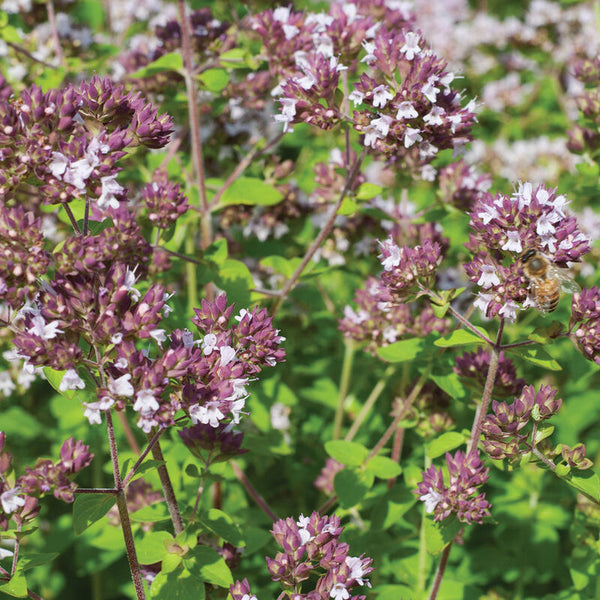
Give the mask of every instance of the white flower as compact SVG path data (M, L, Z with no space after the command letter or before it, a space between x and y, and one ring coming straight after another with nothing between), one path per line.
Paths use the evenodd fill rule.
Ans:
M407 127L405 132L404 143L405 148L409 148L411 146L416 142L420 142L424 138L420 134L420 130L415 128Z
M75 369L68 369L63 376L63 377L59 386L59 390L61 391L81 389L85 389L85 383L79 376Z
M273 12L273 20L278 21L282 23L287 23L289 19L291 9L288 5L288 7L277 7Z
M152 390L146 388L141 390L136 393L136 400L134 404L133 408L136 412L145 413L154 412L159 409L159 404Z
M342 583L335 583L332 587L330 591L330 598L333 598L335 600L346 600L350 598L350 594Z
M358 90L353 90L349 95L349 100L353 102L355 107L356 107L362 103L364 99L365 95L364 93Z
M210 426L215 428L218 427L220 420L225 418L225 416L219 409L217 401L210 401L203 406L197 405L192 405L189 409L189 413L193 424L200 422L204 424L210 424Z
M243 320L244 316L248 315L248 320L251 320L252 316L250 312L245 309L241 309L239 314L238 315L234 317L236 321L240 322Z
M365 574L364 572L363 561L360 557L351 557L347 556L345 560L346 563L351 570L350 579L354 579L360 586L365 585L368 587L372 587L369 581L363 578Z
M25 499L18 495L21 488L18 487L7 490L0 495L0 502L2 505L3 510L5 514L10 514L17 510L21 507L25 505Z
M282 112L274 116L275 121L283 123L283 132L292 131L290 125L293 121L296 114L296 105L299 99L287 98L283 98L280 100L282 107Z
M495 286L500 285L500 280L498 276L495 268L493 265L483 264L481 267L481 274L477 284L485 289Z
M440 79L435 75L431 75L428 79L426 84L420 89L424 95L431 103L435 103L438 94L440 90L439 88L435 87L435 83Z
M114 209L118 209L120 204L116 197L117 194L121 194L125 189L116 181L116 175L105 176L100 179L102 187L100 196L97 201L98 207L102 209L109 207Z
M0 546L0 560L14 555L13 551L11 551L5 548L1 548Z
M2 371L0 374L0 392L6 397L10 396L16 388L16 386L11 377L9 371Z
M433 106L431 110L428 114L423 117L423 121L433 126L442 125L444 122L443 116L445 115L445 110L441 107L437 106Z
M139 291L134 287L137 279L135 272L137 269L137 265L132 271L129 267L126 268L125 279L123 284L120 289L130 292L133 301L136 302L138 301L141 295Z
M498 315L499 314L503 316L510 321L515 322L517 315L518 305L514 301L509 299L505 304L499 311Z
M541 236L546 236L550 234L554 234L556 230L553 224L561 220L560 219L559 215L553 212L549 213L543 214L538 217L536 224L536 233Z
M85 409L84 413L84 417L88 418L89 424L101 424L102 420L101 419L100 411L99 402L95 402L91 403L84 403Z
M31 319L32 326L26 331L43 339L47 340L55 338L58 333L63 333L63 330L58 329L58 321L54 321L47 323L42 315L36 315Z
M478 213L478 217L482 219L483 224L486 225L493 219L499 217L499 213L497 209L492 205L487 205L487 204L483 206L483 212Z
M400 52L404 54L407 60L413 60L414 57L420 55L422 51L418 44L420 39L419 34L412 32L407 32L405 35L405 42L404 47L400 48Z
M519 253L523 252L522 251L522 246L519 233L515 230L506 232L507 237L507 241L502 247L503 250L511 251Z
M395 267L399 265L402 258L403 252L401 248L390 238L379 244L389 252L389 256L383 258L383 253L378 256L381 261L385 271L391 271Z
M494 297L494 294L488 293L480 292L475 300L473 304L475 308L479 308L486 315L488 308Z
M166 339L166 334L164 329L155 329L151 331L150 330L149 334L157 343L161 348L162 346L162 341L163 343Z
M147 434L151 432L152 428L158 425L158 421L154 417L150 415L146 415L142 414L139 420L138 419L137 425L143 432Z
M361 62L364 62L368 64L376 60L374 53L375 49L375 44L366 40L363 40L362 44L361 44L367 53L366 56L361 59Z
M111 393L116 396L124 396L129 397L133 396L134 392L134 388L129 381L131 378L131 374L128 373L123 375L115 380L111 379L108 385L108 388Z
M374 108L384 108L389 100L393 100L394 96L389 89L385 84L381 84L373 89L373 97L372 99Z
M220 366L225 366L235 358L236 353L235 349L229 346L223 346L219 348L220 356L221 354Z
M432 513L435 509L438 504L444 497L438 492L436 490L430 489L428 493L423 495L418 498L425 503L425 509L427 513Z
M217 338L215 334L210 333L206 334L202 342L202 348L204 355L209 356L217 347Z
M48 168L54 177L61 179L63 174L64 174L68 165L68 160L66 156L61 153L57 152L52 152L53 160L48 164Z
M418 117L418 112L410 101L404 101L399 104L397 113L395 118L399 120L403 118L410 119Z
M290 40L294 38L299 32L299 28L296 26L287 24L283 24L282 28L284 32L286 40Z
M282 403L280 402L276 402L271 406L270 411L270 418L272 427L277 430L284 431L290 428L290 419L289 421L290 408Z

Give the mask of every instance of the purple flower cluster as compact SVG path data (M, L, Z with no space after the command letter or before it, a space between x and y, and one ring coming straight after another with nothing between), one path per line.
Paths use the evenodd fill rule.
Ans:
M118 208L120 202L125 196L125 191L116 181L118 170L117 161L125 156L125 149L137 145L158 149L166 144L172 131L172 120L167 114L160 115L139 93L125 92L122 86L117 86L108 78L95 77L89 82L83 82L79 87L69 86L64 90L51 90L45 93L40 88L33 86L24 90L19 97L12 97L0 102L0 189L6 197L11 198L22 184L36 182L42 193L42 204L68 203L75 198L84 197L92 198L99 209L104 211L107 207Z
M22 523L35 517L39 511L37 498L51 492L56 498L71 503L74 499L74 492L78 485L71 480L73 476L91 463L94 455L89 452L89 447L81 442L70 438L63 443L60 452L61 459L55 463L48 459L39 459L33 468L26 467L26 473L15 480L7 476L11 470L12 455L3 451L6 439L5 433L0 431L0 529L7 530L10 519L20 527ZM14 481L14 485L10 485L10 481Z
M33 468L26 467L26 473L17 480L18 485L24 494L40 496L52 492L56 498L70 503L74 501L74 492L77 488L77 484L73 482L69 478L91 464L94 454L89 452L89 447L79 440L75 441L72 437L63 443L60 452L61 460L55 463L48 459L39 459Z
M578 227L576 219L565 212L568 201L564 195L557 195L556 190L548 189L542 185L535 187L530 183L520 183L518 189L512 196L483 194L475 204L469 214L473 232L466 247L474 253L473 260L464 265L467 275L480 289L476 304L488 317L499 315L509 320L515 320L518 310L531 304L527 284L519 258L527 251L537 251L558 267L566 267L568 262L578 262L590 249L590 242ZM505 267L503 257L509 257L514 261Z
M384 270L381 276L382 286L386 288L390 295L390 300L397 301L406 301L418 295L423 290L431 289L435 280L436 271L442 260L442 247L438 242L425 239L421 245L413 247L405 246L399 246L391 236L383 242L380 242L381 252L379 256Z
M570 337L578 348L586 358L600 364L600 290L595 286L591 288L585 288L573 295L572 304L572 314L570 324Z
M186 196L182 193L179 185L168 181L163 173L159 173L153 182L146 185L142 190L142 202L148 207L148 218L152 225L160 229L167 229L182 215L186 212L189 207Z
M479 174L474 166L466 164L464 160L461 159L442 168L439 173L439 184L441 197L444 202L463 210L471 210L476 201L486 192L490 189L492 182L490 174Z
M521 394L511 403L492 401L492 413L485 418L482 426L484 450L494 459L507 459L511 461L518 461L522 455L529 453L535 444L535 435L537 428L537 423L550 418L561 408L562 400L556 398L557 390L547 385L541 385L537 393L532 385L524 386ZM527 426L532 422L532 427Z
M349 545L338 541L343 529L337 516L320 516L316 511L309 517L300 516L296 523L291 517L274 523L272 534L283 550L273 558L266 557L268 569L274 581L279 581L284 589L284 593L297 600L349 600L364 600L365 596L351 596L351 591L357 586L371 586L366 577L372 570L372 559L364 556L356 557L349 556ZM247 600L252 597L247 580L231 585L230 592L234 600ZM314 576L318 577L313 590L299 594L300 584Z
M446 452L446 461L449 478L449 485L445 486L443 471L432 465L422 473L423 477L415 492L424 503L428 513L434 513L434 521L441 521L454 514L460 522L468 524L483 522L483 518L489 516L490 503L485 499L485 493L478 494L478 488L486 482L489 477L489 469L485 467L478 450L467 455L459 450L453 456Z
M344 308L344 317L339 322L339 328L345 335L359 342L366 342L366 350L372 354L376 353L377 349L399 340L414 337L422 337L436 331L442 335L448 332L451 324L449 319L435 317L432 307L428 305L424 307L408 304L390 302L387 298L387 290L378 279L371 277L366 282L365 289L357 290L354 301L358 305L356 310L349 306Z
M572 66L573 76L587 87L577 98L577 106L581 114L580 122L572 127L568 132L569 139L568 147L572 152L581 153L586 151L594 154L600 146L600 136L597 125L600 118L600 95L598 91L598 85L600 81L600 57L590 58L579 58Z
M490 350L480 347L474 352L466 353L461 356L456 358L456 365L453 370L458 376L476 384L479 392L483 389L489 368L490 360ZM504 352L500 352L494 388L494 394L502 397L519 395L525 385L525 380L517 377L516 370L513 361L509 358L505 356Z

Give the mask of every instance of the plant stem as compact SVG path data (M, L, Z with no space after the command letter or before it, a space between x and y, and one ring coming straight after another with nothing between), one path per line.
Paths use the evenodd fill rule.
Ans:
M396 371L396 367L393 365L389 365L381 378L374 387L358 414L350 429L345 437L345 441L350 441L354 438L360 427L371 410L384 388L391 375Z
M482 400L477 409L472 428L467 453L468 454L476 450L480 438L482 425L492 399L492 395L499 363L499 356L501 345L501 340L505 321L501 318L496 341L491 347L490 356L490 362L483 392Z
M110 410L105 412L110 451L115 485L117 491L116 497L127 554L132 577L138 600L145 600L145 596L139 564L137 558L125 495L119 469L118 455L111 412Z
M182 52L184 67L184 72L188 101L188 111L193 159L198 188L201 202L202 217L201 224L201 249L205 249L212 243L212 235L211 216L207 200L202 145L200 134L200 121L199 117L196 85L193 79L193 53L191 41L190 24L186 12L185 0L178 0L178 8L182 37Z
M399 464L400 460L402 449L405 430L404 428L399 428L395 431L392 452L390 458ZM395 482L396 477L388 479L387 485L388 489L392 488Z
M123 482L123 487L125 488L143 461L165 430L161 428L156 433L151 440L129 472L126 476Z
M46 7L48 16L48 20L50 27L54 44L56 56L60 65L66 68L66 65L64 57L61 46L60 39L56 25L54 6L52 0L46 0Z
M316 252L329 234L334 224L340 207L358 174L363 160L366 154L366 147L357 159L346 179L345 185L335 205L333 206L325 224L308 250L296 270L288 280L282 289L271 307L271 314L275 314L283 301L295 285L297 281Z
M395 432L399 423L405 416L408 410L412 405L429 377L431 368L430 364L417 381L414 386L398 414L368 456L364 464L368 463L372 458L376 456Z
M449 555L453 543L449 543L443 550L442 554L431 590L429 596L429 600L435 600L437 596L439 589L446 567Z
M127 440L131 449L135 454L139 455L141 450L140 449L136 439L132 431L128 420L124 411L118 411L117 416L122 426Z
M151 449L153 458L160 463L157 468L164 496L169 510L175 533L177 535L183 532L184 528L180 511L177 502L174 490L168 471L159 441L157 439L152 445ZM154 436L147 435L149 444L153 442Z
M231 460L230 464L237 478L256 503L270 519L274 522L278 520L277 515L273 512L264 499L253 486L235 460Z
M347 397L349 388L352 370L352 366L355 353L355 346L352 340L344 339L345 350L340 380L338 400L334 421L332 439L336 440L340 438L343 421L345 401Z
M494 342L476 327L469 322L466 318L450 305L448 308L448 312L450 312L459 322L478 336L489 344L493 346Z

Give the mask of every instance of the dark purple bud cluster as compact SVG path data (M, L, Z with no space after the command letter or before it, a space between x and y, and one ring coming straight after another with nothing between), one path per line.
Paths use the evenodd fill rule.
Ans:
M422 473L423 477L415 492L424 503L428 513L434 513L434 521L441 521L454 514L460 522L468 524L483 522L483 518L489 516L491 504L485 499L485 493L478 494L478 488L484 484L489 478L489 469L485 467L478 450L467 455L459 450L453 456L446 452L446 461L449 479L449 485L445 486L443 471L432 465Z
M69 478L91 464L94 454L89 452L89 447L80 441L70 438L63 443L60 453L62 459L55 463L48 459L39 459L33 468L26 467L26 474L18 478L17 483L23 492L30 495L40 496L52 492L56 498L69 503L74 501L74 492L78 485Z
M472 382L476 384L478 391L483 389L489 368L490 360L490 350L483 348L479 348L476 352L466 353L456 359L455 373L468 382ZM495 380L494 393L499 396L516 396L520 394L525 384L525 380L517 377L516 369L512 360L505 356L504 352L500 352L499 357L498 368Z
M219 423L217 427L199 422L194 426L178 430L178 434L193 455L202 460L205 465L226 460L245 453L248 450L240 448L243 440L243 434L232 429L232 424L227 425Z
M471 210L476 202L482 195L490 189L492 182L490 174L479 174L475 166L466 164L464 160L461 159L442 168L439 173L439 179L440 195L443 202L450 204L461 210Z
M570 336L576 346L586 358L600 364L600 291L597 286L590 288L585 288L573 295L571 311L572 309L572 314L569 326Z
M44 249L44 237L41 230L41 218L36 216L32 211L26 211L20 204L10 207L3 203L0 207L0 299L11 306L19 308L25 300L32 300L37 292L38 285L37 280L48 271L50 263L50 254Z
M442 260L442 248L438 242L426 239L421 246L412 247L406 246L400 247L392 237L380 243L381 251L379 257L384 269L381 275L381 283L388 291L390 295L390 300L404 302L415 297L424 289L431 289L435 280L436 271Z
M587 152L594 153L600 146L600 134L597 127L600 122L600 94L597 87L600 82L600 57L591 58L587 57L576 60L572 67L573 75L587 87L577 98L576 102L581 115L579 122L568 131L568 147L572 152L579 153Z
M572 448L565 444L559 444L555 451L556 454L560 453L560 455L563 460L565 465L570 468L576 468L580 470L585 470L592 467L593 463L590 459L586 457L586 449L584 443L579 443Z
M474 231L466 247L474 253L474 259L464 266L470 279L481 288L476 304L488 317L499 315L511 320L516 320L517 310L527 305L529 290L519 258L527 251L538 251L555 267L566 267L569 261L576 262L590 250L590 241L579 228L576 219L565 212L568 201L565 196L556 194L556 190L540 185L536 188L530 183L520 183L518 189L512 196L484 194L477 201L470 212L470 225ZM505 256L515 261L508 266L502 265Z
M388 298L389 293L378 279L371 277L367 280L365 289L357 290L354 301L358 305L356 310L349 306L344 308L344 317L339 322L339 329L348 337L360 342L366 342L366 350L372 354L376 355L377 349L403 339L425 336L435 331L443 335L448 332L451 324L449 319L435 317L430 305L423 306L394 302L390 302Z
M300 516L296 523L291 517L274 523L272 533L284 552L278 552L275 558L266 557L267 567L274 581L279 581L285 593L298 600L346 600L350 598L351 590L357 586L371 586L366 577L372 570L372 559L364 556L356 557L349 556L349 545L338 541L343 529L337 516L320 516L316 511L309 517ZM247 600L251 597L248 582L244 580L231 586L230 591L234 600ZM313 590L299 594L300 584L314 576L318 577ZM365 596L351 596L355 600L364 600Z
M36 182L43 192L42 202L47 204L66 203L77 197L91 196L102 209L107 206L116 207L126 191L115 181L118 172L117 161L125 155L125 148L137 143L154 149L166 145L172 132L172 120L167 114L161 115L137 93L130 92L125 94L122 86L117 86L108 78L94 77L91 81L82 83L78 88L71 85L63 91L53 90L43 93L40 88L33 86L24 90L19 97L12 97L0 102L0 189L5 195L12 196L20 184Z
M537 443L536 434L539 422L551 418L561 408L562 400L556 398L557 390L547 385L542 385L537 393L532 385L524 386L520 395L511 403L492 401L492 413L485 418L482 426L484 450L494 459L506 459L512 462L518 462L523 455L529 454Z
M427 382L423 387L413 405L406 414L406 419L417 421L414 432L426 439L431 439L437 435L454 428L454 418L449 414L449 409L451 402L451 398L433 382ZM403 398L397 398L394 404L393 416L400 414L400 411L404 411L405 403Z
M152 183L147 184L142 191L142 202L148 207L148 218L153 226L163 229L167 229L182 215L186 212L189 207L186 196L182 193L179 185L168 181L163 174L159 174Z

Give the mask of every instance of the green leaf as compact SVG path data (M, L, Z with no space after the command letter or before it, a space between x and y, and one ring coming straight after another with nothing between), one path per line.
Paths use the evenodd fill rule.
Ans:
M466 329L458 329L434 342L435 345L441 347L448 347L461 346L475 344L482 344L486 342L483 339L473 332Z
M142 564L150 564L162 561L167 553L167 548L166 543L173 541L173 537L168 531L153 531L148 533L141 539L139 544L136 542L136 550L139 562Z
M73 524L75 532L78 536L82 533L91 525L102 518L110 509L115 503L116 499L114 495L110 494L78 494L75 499L73 506Z
M166 505L161 502L147 506L146 506L130 514L130 519L135 522L145 522L156 523L160 521L166 521L170 519L170 516Z
M558 362L543 348L538 346L521 346L508 349L507 352L514 354L534 364L549 370L556 371L562 370L562 368Z
M356 193L356 198L359 200L367 200L372 198L382 193L383 188L381 186L368 182L364 182L366 183L361 184Z
M173 571L169 572L160 571L154 580L151 587L150 598L157 600L205 600L205 587L204 583L190 573L187 569L181 567Z
M345 465L356 466L363 464L369 453L368 449L360 443L341 440L332 440L325 443L325 450L330 457Z
M374 483L374 478L372 474L365 471L354 469L347 468L337 473L334 480L334 488L342 507L347 509L357 505L362 500Z
M20 406L14 406L2 411L1 428L9 438L16 436L25 440L30 440L39 436L45 432L40 423Z
M136 79L148 78L160 73L167 71L183 72L183 59L180 51L176 51L165 54L156 60L138 70L133 73L129 74L129 78Z
M539 422L537 428L534 441L534 445L538 444L543 440L550 436L554 431L555 427L549 423L545 422Z
M451 431L443 434L431 442L428 448L427 454L431 459L441 456L450 451L462 445L465 441L465 436L457 432Z
M343 216L349 216L354 214L358 210L358 205L352 198L346 197L342 202L340 207L336 213Z
M231 572L224 559L212 548L205 546L198 546L184 556L184 565L194 574L199 573L202 580L227 589L233 582L233 578Z
M432 303L431 306L435 316L438 318L442 318L446 315L448 308L449 310L450 304L446 303L442 305L437 305L439 304Z
M18 564L20 569L24 571L31 569L38 566L52 562L60 554L57 552L50 553L35 553L24 555L20 553Z
M14 574L8 582L0 586L0 591L6 593L7 595L19 598L25 598L28 596L27 589L27 581L21 569L18 567Z
M212 92L217 93L223 90L229 82L229 75L225 69L215 68L203 72L198 78L207 89Z
M431 515L428 515L424 521L426 547L429 552L434 555L440 553L455 537L463 526L453 515L440 522L436 523Z
M588 470L571 472L569 476L564 479L569 485L595 499L595 501L600 503L600 480L597 474L590 469Z
M414 360L418 356L425 353L427 345L426 339L420 338L412 338L410 339L402 340L381 348L378 348L377 353L379 357L388 362L395 363L401 363Z
M435 383L439 387L454 399L463 398L465 395L465 389L458 375L452 371L448 373L436 374L431 375L431 378Z
M217 509L212 508L205 512L199 514L199 520L205 528L217 535L219 537L237 547L245 546L244 540L238 528L229 515L222 511Z
M367 463L366 470L375 476L381 479L390 479L396 477L401 474L402 469L397 462L387 457L381 456L376 456Z
M102 221L98 221L88 220L88 235L97 235L106 229L114 226L114 221L109 217ZM80 218L77 222L81 231L83 231L85 220Z
M277 204L282 201L284 197L282 193L262 180L257 178L245 177L240 177L228 188L225 191L221 197L219 206L226 206L242 204L247 205L254 205L269 206Z

